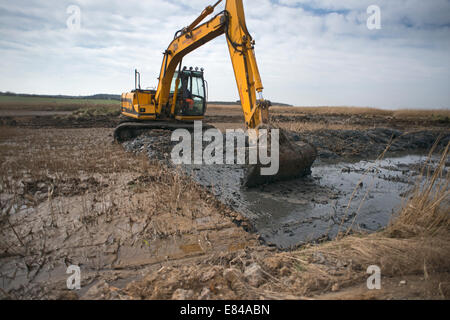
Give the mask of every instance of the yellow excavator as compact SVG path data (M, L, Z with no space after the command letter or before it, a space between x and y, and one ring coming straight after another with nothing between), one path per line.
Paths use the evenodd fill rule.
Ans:
M120 142L134 137L140 132L151 129L165 129L172 130L180 128L190 129L194 127L193 121L204 119L207 106L207 83L204 78L204 69L182 67L183 57L208 42L222 35L226 36L246 126L248 129L271 128L268 124L270 101L263 99L263 87L254 52L255 42L252 38L247 28L242 0L226 0L225 9L207 21L203 22L223 0L219 0L213 5L207 6L196 20L188 26L176 32L173 40L165 52L160 71L157 90L147 90L141 89L139 72L135 70L135 89L131 92L122 94L122 105L121 112L126 120L117 127L114 133L115 140ZM283 134L280 140L280 171L275 177L259 177L256 170L251 170L253 179L257 184L299 176L308 172L316 156L315 148L305 143L295 144Z

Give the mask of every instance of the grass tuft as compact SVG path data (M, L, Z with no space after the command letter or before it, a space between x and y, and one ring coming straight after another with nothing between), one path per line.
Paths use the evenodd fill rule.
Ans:
M450 172L446 171L446 166L450 144L449 143L443 152L435 169L431 167L431 155L435 148L431 149L429 160L417 180L415 188L410 197L403 207L399 215L393 219L387 229L387 232L392 236L400 236L404 237L433 235L439 233L447 233L450 229L450 217L449 212L450 203L449 199L450 193L449 188Z

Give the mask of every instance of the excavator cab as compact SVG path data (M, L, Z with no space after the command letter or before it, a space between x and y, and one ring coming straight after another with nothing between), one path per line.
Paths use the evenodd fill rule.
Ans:
M203 117L206 112L207 104L207 87L206 82L204 79L204 72L203 68L199 70L198 68L189 68L185 67L180 71L175 72L171 85L170 96L172 102L176 95L175 110L174 115L177 120L185 120L186 118L199 117Z
M192 68L185 67L174 73L170 89L169 100L167 107L164 112L159 113L155 104L155 97L157 92L154 90L145 90L141 89L141 77L139 72L135 69L135 89L131 92L122 94L122 105L121 109L122 115L132 119L147 121L152 120L161 120L174 119L180 121L191 122L197 120L203 120L207 105L207 83L204 79L204 69Z

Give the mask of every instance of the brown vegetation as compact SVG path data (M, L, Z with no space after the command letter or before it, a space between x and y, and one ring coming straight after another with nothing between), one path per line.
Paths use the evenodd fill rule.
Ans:
M2 217L0 221L0 259L9 273L0 275L6 280L22 273L30 284L21 289L1 294L2 298L64 298L66 276L64 272L52 282L47 280L57 264L66 261L83 264L87 270L82 285L90 290L79 295L90 298L113 299L164 299L177 298L200 299L273 299L328 298L339 299L396 298L449 299L450 271L449 173L444 170L448 159L448 147L443 153L438 165L425 167L413 193L406 198L403 208L386 229L374 234L352 234L336 240L308 246L289 252L278 252L259 243L255 234L248 233L249 226L241 216L217 201L214 197L187 178L160 165L148 162L148 158L125 153L121 146L113 144L110 129L37 129L12 128L0 126L0 184ZM318 108L275 108L274 114L339 114L409 118L444 118L449 116L450 111L389 111L366 109ZM318 123L291 121L280 125L296 131L306 130L364 128L353 123ZM368 291L366 286L367 268L375 264L382 269L382 290ZM240 108L225 106L227 114L241 115ZM125 278L129 284L119 289L114 282ZM400 285L401 280L407 280L406 285Z

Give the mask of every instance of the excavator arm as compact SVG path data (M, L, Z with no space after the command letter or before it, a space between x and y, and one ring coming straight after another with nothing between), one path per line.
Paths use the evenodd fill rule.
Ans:
M181 64L183 57L208 42L225 33L235 76L238 90L247 128L255 128L268 121L268 109L271 103L263 99L262 95L263 87L254 52L254 42L246 26L244 10L242 0L227 0L225 10L206 22L199 25L207 16L213 13L214 8L223 0L219 0L216 4L207 7L197 19L189 26L177 32L174 39L165 52L160 73L158 86L155 97L156 114L173 114L174 108L170 106L170 89L173 77L177 69Z

